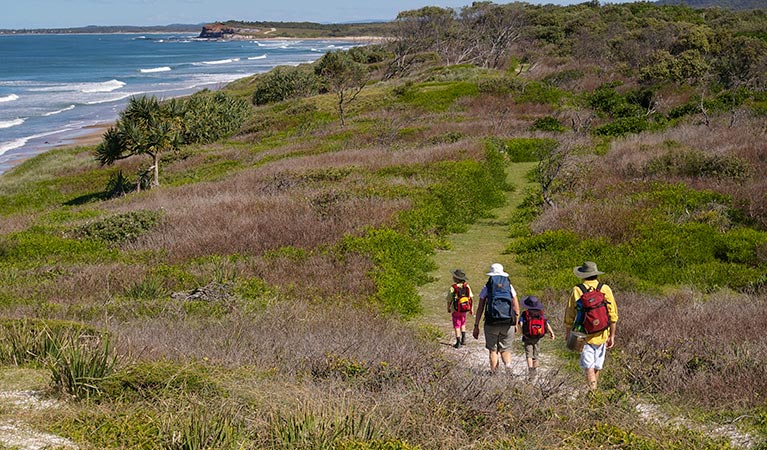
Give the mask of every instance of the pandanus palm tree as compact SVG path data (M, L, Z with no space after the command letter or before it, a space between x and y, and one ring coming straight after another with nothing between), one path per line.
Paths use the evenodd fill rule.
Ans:
M151 186L159 186L159 164L161 154L167 150L178 150L183 134L183 122L184 106L182 102L175 100L160 102L156 97L135 97L130 99L128 106L121 114L116 124L105 132L102 142L96 148L96 159L103 165L111 165L117 161L135 155L146 155L152 158L153 164L147 169L153 173Z

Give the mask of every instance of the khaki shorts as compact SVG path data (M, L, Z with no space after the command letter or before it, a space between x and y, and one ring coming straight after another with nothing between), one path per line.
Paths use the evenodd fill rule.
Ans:
M506 352L510 351L514 335L514 329L512 325L513 324L493 325L484 324L485 346L489 351Z
M524 346L526 358L532 359L533 360L537 360L539 355L539 343L540 337L535 339L523 339Z

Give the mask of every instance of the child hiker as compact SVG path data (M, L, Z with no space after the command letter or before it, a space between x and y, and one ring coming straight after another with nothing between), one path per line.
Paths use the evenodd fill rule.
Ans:
M452 322L455 333L456 341L453 348L459 348L465 344L465 335L466 317L467 313L474 314L473 303L473 295L470 287L468 283L466 274L460 269L451 271L453 282L447 296L447 307L448 313L452 313Z
M539 363L538 359L539 353L539 341L545 334L549 334L552 340L555 339L554 331L545 317L543 305L537 297L533 296L526 296L521 304L527 309L521 313L519 321L522 332L522 341L524 345L528 369L528 380L531 381L535 379L537 370Z

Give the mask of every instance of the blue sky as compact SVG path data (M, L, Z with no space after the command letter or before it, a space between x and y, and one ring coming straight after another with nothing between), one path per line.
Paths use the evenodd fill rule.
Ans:
M401 11L415 9L429 5L458 8L471 4L470 0L265 0L3 0L6 6L0 14L0 29L62 28L95 25L164 25L178 23L193 24L233 19L248 21L282 21L343 22L376 19L391 20ZM586 0L548 0L528 2L564 4L579 3ZM614 0L610 3L617 3L625 0ZM7 3L12 3L13 7L8 7ZM506 3L501 0L494 3Z

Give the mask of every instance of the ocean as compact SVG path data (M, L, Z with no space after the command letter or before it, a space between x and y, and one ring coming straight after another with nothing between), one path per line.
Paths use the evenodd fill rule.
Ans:
M279 65L295 65L315 61L327 51L348 48L357 44L343 41L323 40L238 40L222 41L197 39L195 34L29 34L25 35L0 35L0 174L27 158L58 146L72 143L75 138L89 132L91 127L113 122L132 96L150 95L165 98L187 95L206 88L215 89L239 78L267 71Z

